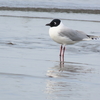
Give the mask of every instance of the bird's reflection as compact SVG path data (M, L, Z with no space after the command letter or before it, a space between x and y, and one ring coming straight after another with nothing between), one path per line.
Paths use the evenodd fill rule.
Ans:
M70 77L71 75L73 79L74 77L74 76L78 74L78 75L82 73L86 73L91 72L92 69L87 69L86 65L87 66L88 65L80 63L68 62L63 63L63 62L58 63L60 64L53 66L55 67L50 67L52 68L47 71L47 75L50 77L68 77L72 78Z
M46 81L46 93L48 94L48 98L52 100L57 98L61 98L62 100L66 98L63 97L71 97L72 95L76 95L80 94L80 91L87 91L84 89L85 88L81 86L81 81L80 81L86 74L91 73L92 69L87 69L87 67L88 65L76 63L70 62L72 63L68 62L64 62L66 63L61 63L57 65L56 65L47 71L47 76L52 77Z

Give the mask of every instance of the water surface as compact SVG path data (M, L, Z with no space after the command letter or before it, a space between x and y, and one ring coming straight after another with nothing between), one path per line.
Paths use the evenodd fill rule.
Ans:
M68 13L64 13L58 12L60 13L49 12L17 11L10 11L6 10L6 11L1 10L0 13L0 21L1 25L0 32L0 81L1 79L0 86L0 99L3 100L19 100L17 99L24 100L31 100L35 99L40 100L76 100L95 100L93 99L99 100L100 98L100 44L100 40L88 41L80 42L76 44L66 46L65 60L64 67L60 68L59 55L59 47L60 45L52 41L49 36L48 31L49 27L44 26L54 18L60 18L66 26L71 27L71 28L83 31L88 34L95 35L100 35L100 21L99 14Z

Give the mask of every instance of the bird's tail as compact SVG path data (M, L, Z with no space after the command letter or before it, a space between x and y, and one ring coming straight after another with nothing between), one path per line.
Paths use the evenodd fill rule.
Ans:
M95 40L100 39L100 36L88 35L87 36L88 38L92 40Z

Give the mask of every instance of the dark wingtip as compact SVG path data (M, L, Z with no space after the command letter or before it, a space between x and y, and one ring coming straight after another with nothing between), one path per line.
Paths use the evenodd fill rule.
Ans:
M91 38L93 40L100 39L100 36L99 36L87 35L87 37Z

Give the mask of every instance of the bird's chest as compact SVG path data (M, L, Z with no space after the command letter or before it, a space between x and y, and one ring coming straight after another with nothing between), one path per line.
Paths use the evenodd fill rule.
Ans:
M60 31L55 28L50 28L49 33L50 37L55 41L57 42L58 41L60 37L59 38L59 33Z

